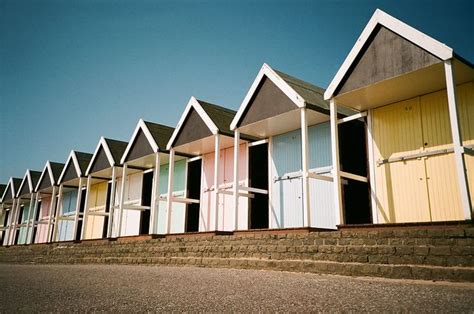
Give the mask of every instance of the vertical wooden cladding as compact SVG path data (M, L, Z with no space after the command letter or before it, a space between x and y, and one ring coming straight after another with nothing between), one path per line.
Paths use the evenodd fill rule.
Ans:
M47 218L49 218L49 213L51 202L52 201L51 196L42 196L38 215L40 220L46 221ZM38 224L37 228L36 226L36 233L34 241L36 243L43 243L47 242L48 230L46 222L41 224Z
M61 207L63 215L69 217L73 217L75 213L77 200L77 189L74 189L63 193L62 198L62 202ZM74 227L74 221L68 220L61 220L58 222L57 235L57 239L60 241L69 241L74 239L73 231Z
M136 210L130 210L126 209L126 205L142 205L143 172L142 171L125 176L125 192L123 197L124 207L122 217L121 236L139 235L140 219L140 211ZM121 187L123 178L118 178L116 186L117 186L115 200L116 209L118 208L120 200L120 187ZM118 230L118 226L120 211L116 210L114 213L114 230Z
M22 204L24 205L20 207L20 214L18 223L25 224L28 222L29 208L30 205L28 201L27 203ZM26 235L27 227L23 226L19 228L16 240L18 245L19 244L26 244Z
M301 153L301 129L290 132L273 137L271 180L272 202L270 216L270 228L281 228L302 227L304 223L304 217L302 200ZM336 221L333 199L333 190L330 182L320 180L310 179L310 190L311 226L322 228L336 228ZM309 149L309 168L313 170L331 166L330 135L329 123L327 122L308 127Z
M166 232L165 227L167 208L167 203L165 199L167 196L167 184L169 176L169 164L160 165L160 183L159 190L160 196L157 226L158 233L162 234ZM186 160L175 161L174 167L173 188L173 194L177 197L185 197L186 175ZM182 203L178 203L174 202L172 206L170 232L173 233L183 233L185 226L185 215L186 205Z
M199 231L209 231L214 226L215 216L214 206L215 202L213 195L214 183L214 152L206 154L202 156L202 165L201 198L199 220ZM219 175L218 182L221 189L225 187L228 192L232 191L233 176L233 164L234 160L233 155L234 151L233 147L220 150ZM230 231L234 230L233 195L219 194L218 230L225 231ZM245 184L248 177L247 144L241 144L239 151L239 184ZM238 230L244 230L248 229L248 198L244 197L239 197L238 220Z
M441 152L434 155L402 161L389 162L376 167L376 202L380 222L409 222L462 220L464 216L461 207L459 189L454 160L453 152ZM375 160L379 160L405 156L415 153L434 152L452 148L452 142L447 101L446 90L436 92L376 109L373 113L373 132ZM473 83L471 82L457 87L457 102L464 144L468 145L472 144L474 137L471 125L474 121L474 94ZM472 195L474 165L471 156L465 156Z
M85 205L88 206L89 212L105 212L106 208L107 195L108 191L108 182L102 182L91 185L89 192L88 201L89 202ZM87 221L87 225L85 239L93 239L102 238L105 219L104 217L100 216L89 215Z

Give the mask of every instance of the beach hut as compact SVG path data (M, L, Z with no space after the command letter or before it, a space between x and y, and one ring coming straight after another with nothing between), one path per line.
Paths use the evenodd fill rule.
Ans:
M11 177L8 182L3 194L2 199L2 204L4 213L3 240L3 245L10 245L14 244L14 227L17 223L16 202L16 192L17 192L22 180L21 178L15 178Z
M333 184L335 195L334 200L341 214L341 223L347 223L344 219L340 179L348 176L340 171L338 144L341 138L336 127L338 120L334 113L339 108L344 106L359 111L354 117L366 116L368 138L367 142L372 214L372 223L396 223L472 220L472 196L474 176L474 160L472 148L474 143L474 75L473 65L455 53L453 49L380 10L376 10L354 46L334 77L323 97L330 102L331 111L333 171L336 179Z
M32 239L31 243L46 243L51 242L54 220L57 204L58 182L59 177L64 167L63 163L47 161L35 188L36 197L35 204L33 208L33 220L31 228L32 232Z
M169 153L165 148L173 132L174 128L140 119L129 142L121 161L123 168L122 176L119 180L120 193L117 193L118 209L114 218L114 230L118 230L116 236L123 236L143 234L165 234L166 206L166 201L168 185L169 161ZM176 154L174 165L173 197L185 197L185 185L186 159ZM185 203L174 203L172 207L170 233L181 233L185 231Z
M112 223L116 193L117 180L118 176L121 171L120 159L124 152L128 143L121 141L101 137L91 160L86 170L87 181L86 182L86 191L84 215L81 235L81 239L92 239L107 238L112 236Z
M191 97L167 145L167 149L170 153L170 161L168 187L166 227L166 233L170 233L170 226L174 224L171 220L170 212L174 203L186 203L186 212L184 223L186 232L200 231L204 232L213 231L231 231L235 229L235 222L238 221L240 229L247 229L247 223L246 219L248 206L247 202L241 201L239 205L239 212L243 216L235 219L232 208L233 200L232 188L233 180L233 132L229 129L230 123L235 115L235 111ZM175 155L179 153L193 157L186 159L186 195L182 197L174 196L171 188L174 184L174 179L177 175L174 170ZM247 181L247 165L246 161L247 143L245 137L238 142L241 148L240 169L238 179L242 181ZM240 197L247 198L247 194Z
M7 185L5 184L0 184L0 243L3 244L4 233L5 223L5 212L3 209L3 202L2 197Z
M237 142L242 134L256 137L262 140L249 144L248 164L250 185L238 185L234 183L234 194L251 191L256 196L250 200L249 219L249 228L300 228L305 227L327 229L335 229L338 223L337 215L333 201L331 169L331 150L329 116L329 105L323 98L323 89L277 70L273 69L265 63L260 70L231 124L231 128L235 133L235 138ZM348 142L353 141L355 134L365 133L357 120L346 129ZM339 113L341 117L348 115L350 111L346 110ZM240 162L235 162L234 171L238 171ZM347 166L355 161L348 159ZM364 203L362 198L358 203Z
M27 170L16 194L16 224L13 231L14 237L13 242L16 244L25 244L29 243L31 227L33 220L33 209L35 205L36 196L35 189L41 175L40 171Z
M58 181L59 186L58 193L58 206L54 221L54 226L53 241L64 241L79 240L82 224L82 215L84 208L86 188L86 170L92 158L92 154L82 152L72 151L69 156Z

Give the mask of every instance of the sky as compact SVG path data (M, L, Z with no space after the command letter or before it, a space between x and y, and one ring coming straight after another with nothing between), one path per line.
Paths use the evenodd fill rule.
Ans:
M27 169L42 170L47 160L65 162L71 150L93 152L101 136L128 141L139 119L175 126L191 96L234 109L238 108L263 63L316 85L326 88L377 7L453 48L460 55L474 63L474 1L401 0L395 1L344 0L324 1L224 1L178 1L42 0L0 0L0 183L6 183L11 176L22 177Z

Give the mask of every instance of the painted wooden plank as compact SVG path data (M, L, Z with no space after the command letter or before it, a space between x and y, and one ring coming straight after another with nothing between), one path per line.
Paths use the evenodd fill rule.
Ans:
M88 203L87 205L91 213L98 212L105 212L105 208L107 197L108 182L102 182L95 184L91 185L89 192ZM87 225L85 239L93 239L102 238L105 218L101 216L90 215L87 220Z

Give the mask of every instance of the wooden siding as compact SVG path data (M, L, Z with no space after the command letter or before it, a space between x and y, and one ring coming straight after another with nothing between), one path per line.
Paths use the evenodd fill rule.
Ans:
M89 192L88 203L85 205L88 206L89 212L105 212L107 198L108 182L103 182L91 185ZM86 230L85 239L95 239L102 238L105 218L101 216L95 216L89 215L87 221L87 226Z

